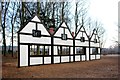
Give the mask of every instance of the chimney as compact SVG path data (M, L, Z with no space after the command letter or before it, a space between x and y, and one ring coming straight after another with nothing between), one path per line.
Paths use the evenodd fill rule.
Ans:
M53 34L54 33L54 29L55 28L51 27L49 29L50 34Z
M72 32L72 36L74 37L74 32Z

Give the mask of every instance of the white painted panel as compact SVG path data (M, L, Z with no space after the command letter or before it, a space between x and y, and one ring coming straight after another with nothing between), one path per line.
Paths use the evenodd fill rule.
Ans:
M44 57L44 64L51 64L51 57Z
M36 24L37 23L30 22L19 32L28 33L32 33L32 30L35 29L36 29ZM37 27L37 29L40 30L41 30L41 34L46 35L51 35L49 33L43 25L44 24L39 24L38 22ZM40 22L40 21L36 15L32 20L33 21L35 21Z
M90 48L90 54L92 54L92 48Z
M99 47L99 43L90 42L90 45L93 47Z
M73 45L73 40L63 40L58 38L54 38L54 44L61 45Z
M61 27L66 27L65 30L65 35L66 33L68 38L73 38L72 35L71 35L69 30L68 29L68 28L64 22L63 23L61 26L55 34L54 36L59 36L60 38L62 33L63 34L64 33L64 29L62 28Z
M63 35L63 28L59 28L57 32L56 32L54 36L61 36L62 33Z
M82 61L85 61L85 55L81 55L82 57Z
M100 59L100 55L96 55L96 59Z
M85 31L83 27L79 30L81 31Z
M61 56L61 62L69 62L69 56Z
M61 25L63 27L67 28L67 26L64 21Z
M30 21L34 21L41 22L39 18L36 16Z
M75 55L75 61L80 61L80 55Z
M51 44L51 38L49 37L39 37L41 38L37 37L33 37L30 35L20 35L20 42L23 43L33 43L46 44Z
M91 41L94 41L95 37L95 35L93 35L91 39Z
M77 36L76 35L76 39L80 39L81 36L82 38L82 32L79 32Z
M76 37L76 39L80 39L81 36L82 38L82 32L79 32ZM85 33L84 31L83 33L83 37L85 37L85 40L88 40L88 38L86 34Z
M43 63L43 58L41 57L30 57L30 65L44 64Z
M98 52L100 55L100 48L98 48Z
M69 30L67 29L65 29L65 35L66 33L68 38L73 38L72 35L71 35Z
M76 50L77 50L75 46L75 53L75 55L77 51Z
M51 55L51 46L49 46L49 55Z
M95 55L91 55L91 58L92 60L95 59Z
M54 55L58 55L57 46L54 46L54 50L52 51L54 51Z
M95 37L95 35L94 33L91 39L91 41L94 41ZM98 36L97 34L96 37L97 41L99 41Z
M83 37L85 37L85 40L88 40L88 38L86 34L84 33L83 32Z
M43 25L44 24L38 24L38 30L41 30L41 34L48 35L50 35L46 29Z
M28 66L28 45L20 45L20 66Z
M73 47L71 47L70 50L70 54L73 54Z
M89 48L86 48L86 53L87 61L89 61Z
M89 45L88 41L82 42L79 40L75 40L75 46L89 46Z
M71 56L71 60L73 63L73 56Z
M35 29L36 26L35 23L30 22L19 32L28 33L32 33L32 30Z
M60 63L60 57L54 57L54 63Z

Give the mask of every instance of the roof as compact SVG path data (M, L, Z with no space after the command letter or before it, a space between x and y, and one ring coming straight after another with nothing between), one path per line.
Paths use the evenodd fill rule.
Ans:
M85 33L87 36L88 39L89 37L87 34L85 29L83 25L82 24L78 31L75 35L75 38L83 27Z
M17 33L21 33L19 32L30 22L32 22L32 20L36 15L40 21L42 19L39 17L40 16L36 14L32 16L28 21L24 23L25 24L21 26ZM47 28L46 28L44 23L40 22L38 22L43 24L43 25L50 35L51 35Z
M70 29L65 21L62 21L59 26L55 31L53 35L55 35L56 31L57 32L60 27L64 27L68 29L72 37L73 37L72 33L71 33Z

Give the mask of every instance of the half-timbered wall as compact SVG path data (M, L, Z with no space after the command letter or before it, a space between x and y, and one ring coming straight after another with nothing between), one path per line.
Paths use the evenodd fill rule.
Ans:
M19 34L19 39L20 43L19 41L20 51L20 56L19 56L20 58L19 63L21 64L18 66L27 66L31 65L46 64L51 64L51 37L49 33L42 23L41 22L37 16L36 16L24 27L23 28L18 34ZM44 55L46 54L41 55L37 54L35 55L31 55L31 54L36 52L38 51L31 52L30 50L30 46L49 46L49 55ZM36 30L41 31L41 33L40 37L33 37L33 32L31 31ZM37 47L36 47L33 49L37 49ZM39 49L41 49L40 47ZM39 51L40 53L40 50Z
M83 26L81 26L81 27L78 31L78 32L75 37L75 61L82 61L89 60L89 41L85 30ZM81 37L84 37L84 40L82 41L81 42ZM78 50L79 52L77 55Z
M92 36L91 35L90 46L90 58L91 60L100 59L100 42L99 38L97 34L97 32L98 31L94 30Z
M54 42L53 40L54 48L54 55L55 55L54 59L54 63L70 62L73 62L73 38L69 28L65 22L62 22L57 30L54 35ZM62 39L62 34L63 34L67 35L66 39Z
M27 23L23 28L22 26L18 33L18 67L23 66L39 65L44 64L61 63L67 62L82 61L87 61L91 60L100 59L100 41L97 34L96 30L94 30L92 35L89 39L89 37L86 32L85 28L82 25L81 27L78 31L76 35L73 37L69 28L66 22L62 22L53 35L49 32L41 21L36 15L32 20Z

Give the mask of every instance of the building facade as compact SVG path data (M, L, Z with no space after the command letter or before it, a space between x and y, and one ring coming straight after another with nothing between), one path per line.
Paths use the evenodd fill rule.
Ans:
M48 64L63 63L68 62L83 61L87 61L96 59L100 59L100 43L99 39L97 35L97 32L93 31L93 34L89 37L86 32L84 27L82 25L81 27L77 34L74 36L71 32L66 22L62 22L58 28L57 28L55 32L53 27L48 30L42 22L40 18L36 15L32 17L32 19L23 26L22 26L18 32L18 67L25 66L40 65L44 64Z

